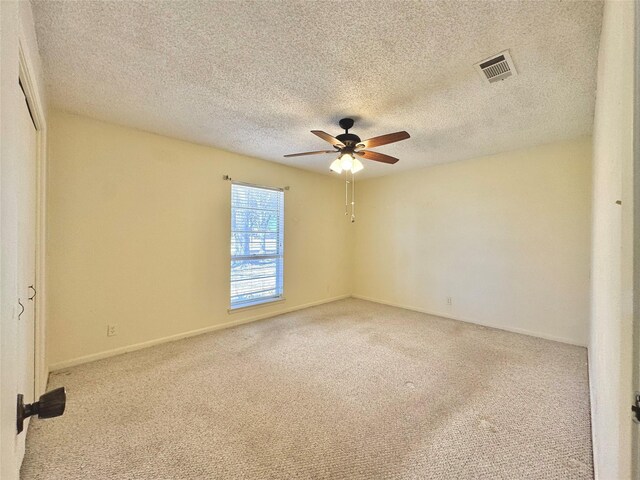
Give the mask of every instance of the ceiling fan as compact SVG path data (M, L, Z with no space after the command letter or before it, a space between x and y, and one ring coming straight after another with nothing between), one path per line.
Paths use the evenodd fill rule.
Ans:
M366 149L388 144L410 138L410 136L406 131L402 131L371 138L363 141L356 135L348 132L353 126L354 120L350 118L344 118L339 121L340 126L346 132L335 137L323 131L315 130L310 132L314 134L333 145L334 150L324 150L284 155L284 157L293 157L320 154L339 153L338 158L331 164L330 169L338 174L344 171L355 173L363 169L363 165L355 156L370 160L390 164L395 164L399 159L380 153L372 151Z

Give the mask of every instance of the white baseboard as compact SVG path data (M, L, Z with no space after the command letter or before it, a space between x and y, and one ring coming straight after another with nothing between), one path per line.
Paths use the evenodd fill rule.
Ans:
M578 346L587 347L582 343L569 339L513 327L506 327L464 318L456 317L446 313L430 311L417 307L390 302L355 294L351 295L347 294L282 309L277 311L255 315L250 317L231 321L181 333L104 351L55 363L48 366L48 373L78 365L169 342L235 326L319 305L351 297L376 303L405 309L440 317L512 332Z
M482 326L526 335L582 347L588 346L581 342L566 338L532 331L515 327L507 327L486 322L453 316L449 313L445 313L430 311L417 307L399 304L355 294L351 297L355 298L385 305L401 308L444 318Z
M59 362L49 365L48 371L51 372L94 361L118 355L173 341L235 326L260 320L303 309L315 306L340 300L351 297L352 296L348 294L281 309L277 311L255 315L250 317L231 321L181 333L151 340L139 343L116 348Z

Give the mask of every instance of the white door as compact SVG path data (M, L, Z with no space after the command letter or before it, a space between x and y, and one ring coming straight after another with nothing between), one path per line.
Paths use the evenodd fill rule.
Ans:
M37 145L36 131L23 92L20 91L22 101L17 120L18 146L17 151L18 181L18 292L20 305L17 329L17 347L18 361L17 390L24 395L24 404L34 403L35 385L35 288L35 264L36 242L36 177ZM28 423L25 423L25 429L18 435L16 449L18 463L20 467L24 453L26 432Z
M640 7L637 2L634 11L635 17L634 21L635 29L635 56L634 61L635 65L634 108L634 152L633 181L633 216L634 220L633 230L634 234L633 245L633 368L632 366L634 396L640 395L640 131L638 127L640 123ZM640 480L640 422L632 426L632 473L634 480Z

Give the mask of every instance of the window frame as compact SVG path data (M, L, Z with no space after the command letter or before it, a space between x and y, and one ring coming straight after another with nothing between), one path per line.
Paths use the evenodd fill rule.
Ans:
M284 188L268 186L236 181L231 181L230 198L230 229L229 233L230 245L229 278L230 282L229 295L229 313L279 302L284 301L284 225L285 213ZM277 254L240 255L234 256L231 251L234 233L234 208L241 208L250 209L246 207L234 207L233 186L239 186L262 190L267 190L279 192L281 196L278 212L278 227L277 236L278 240L277 245ZM242 302L232 303L232 265L234 261L253 260L268 260L273 258L276 263L275 287L276 295L274 296L255 299Z

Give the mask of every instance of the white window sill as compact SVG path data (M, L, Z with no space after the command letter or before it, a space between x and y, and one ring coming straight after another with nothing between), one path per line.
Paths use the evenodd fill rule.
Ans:
M248 304L228 309L228 314L231 314L254 309L261 307L283 302L287 300L283 296L275 298Z

